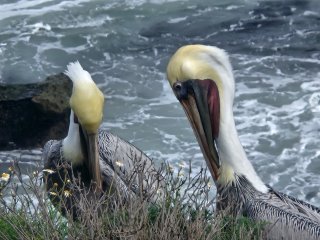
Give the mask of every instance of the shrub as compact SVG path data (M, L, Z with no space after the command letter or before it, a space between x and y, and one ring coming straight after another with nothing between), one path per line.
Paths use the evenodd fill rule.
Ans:
M42 174L36 171L30 174L27 181L23 180L18 163L16 161L13 168L9 169L9 178L4 178L0 186L0 239L260 239L263 226L244 218L235 219L214 214L215 201L206 169L201 169L194 177L190 165L187 172L180 168L176 173L167 163L162 169L166 185L158 193L156 200L150 201L138 196L119 196L115 199L110 192L105 192L101 198L96 199L88 198L86 191L81 191L80 198L82 210L78 218L74 219L71 213L61 214L57 209L64 206L53 206L43 188ZM75 186L80 186L74 181Z

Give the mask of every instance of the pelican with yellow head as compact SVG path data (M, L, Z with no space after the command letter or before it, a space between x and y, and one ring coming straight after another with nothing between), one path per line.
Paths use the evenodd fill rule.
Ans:
M79 143L80 136L73 137L74 134L79 134L81 130L85 141L87 157L87 165L89 172L91 178L99 189L102 187L97 140L98 129L102 121L103 116L104 98L103 94L93 81L90 74L82 68L79 62L68 64L66 75L73 81L73 86L72 95L70 99L70 105L73 119L70 119L70 125L74 125L72 121L78 121L81 127L80 129L74 132L68 132L70 133L63 142L63 151L66 158L74 159L74 164L84 159L83 155L78 157L77 154L83 152ZM78 144L77 146L71 142L77 140Z
M279 192L264 184L255 171L246 154L240 142L237 132L233 115L233 104L235 89L235 83L232 68L227 53L223 50L213 46L197 45L187 45L178 49L171 58L167 67L167 77L175 95L181 104L190 122L216 186L218 199L217 204L217 209L226 211L235 216L243 215L255 220L270 223L268 237L272 239L320 239L320 209L309 204Z
M151 199L157 191L163 187L163 178L154 165L153 161L140 150L131 144L105 130L99 128L103 118L104 102L104 96L92 79L89 73L83 69L79 62L69 64L65 73L73 81L73 88L70 103L71 110L69 128L67 136L61 140L51 140L46 143L43 150L43 156L46 187L52 201L64 214L68 211L71 211L75 219L84 208L79 206L81 194L79 190L91 191L90 194L82 194L82 196L98 197L105 192L110 193L116 193L115 196L132 197L143 195L144 198ZM81 180L80 188L72 186L80 181L74 180Z

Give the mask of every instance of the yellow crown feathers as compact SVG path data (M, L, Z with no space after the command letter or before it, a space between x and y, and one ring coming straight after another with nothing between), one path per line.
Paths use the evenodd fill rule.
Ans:
M73 84L73 90L72 95L70 99L70 106L78 118L79 121L88 133L96 133L101 123L103 115L104 97L103 93L101 92L92 79L89 73L83 69L78 61L68 65L65 74L72 80Z

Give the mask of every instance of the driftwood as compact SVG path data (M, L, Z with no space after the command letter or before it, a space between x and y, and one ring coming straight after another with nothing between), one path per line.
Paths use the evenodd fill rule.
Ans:
M8 150L20 148L28 148L41 147L50 139L60 139L66 136L68 127L69 113L69 99L72 89L72 84L67 76L62 73L57 75L47 77L45 81L39 83L6 85L0 84L0 150Z

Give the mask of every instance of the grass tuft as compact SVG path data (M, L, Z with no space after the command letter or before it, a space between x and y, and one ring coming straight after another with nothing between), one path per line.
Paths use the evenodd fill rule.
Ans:
M236 219L214 214L215 202L206 169L201 169L195 176L191 174L191 168L187 171L180 169L175 173L171 167L162 167L166 185L154 202L140 197L119 196L115 199L111 193L105 193L103 197L96 199L88 197L88 193L82 191L78 198L81 203L81 213L76 221L71 213L61 214L58 209L62 207L52 204L45 190L41 172L33 172L26 181L20 173L19 163L15 162L14 167L7 171L10 177L6 176L0 182L0 239L114 239L250 239L260 239L262 235L263 224L258 224L246 218L240 218ZM64 199L71 196L63 194ZM72 184L78 184L76 180Z

